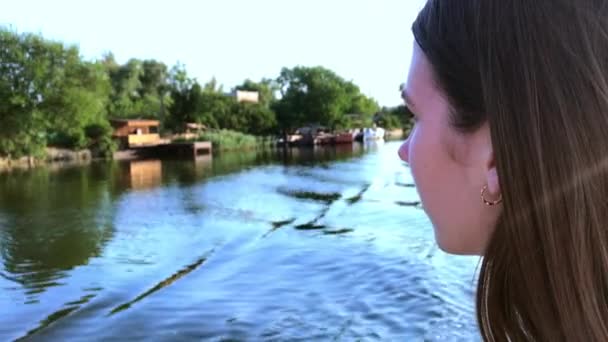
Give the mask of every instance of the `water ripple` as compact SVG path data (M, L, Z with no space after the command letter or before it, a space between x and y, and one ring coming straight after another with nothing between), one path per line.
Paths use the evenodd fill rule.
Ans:
M122 304L111 310L111 311L108 315L110 316L130 308L133 305L156 292L170 285L181 278L185 276L196 269L202 265L213 252L212 250L191 264L186 266L172 275L167 278L163 280L147 291L138 296L134 299L126 303Z

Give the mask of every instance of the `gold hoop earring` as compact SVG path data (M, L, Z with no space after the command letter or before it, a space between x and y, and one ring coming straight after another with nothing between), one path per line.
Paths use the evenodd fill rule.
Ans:
M482 188L481 193L481 198L484 204L488 206L494 206L502 202L503 198L502 199L502 194L499 194L499 198L498 199L493 201L489 201L485 198L485 194L488 189L488 185L486 185Z

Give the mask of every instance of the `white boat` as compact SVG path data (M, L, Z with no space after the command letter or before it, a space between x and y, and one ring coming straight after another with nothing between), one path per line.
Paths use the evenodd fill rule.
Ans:
M363 132L363 140L366 141L378 140L382 140L384 139L385 131L383 128L379 127L375 127L375 124L374 127L370 128L365 128Z

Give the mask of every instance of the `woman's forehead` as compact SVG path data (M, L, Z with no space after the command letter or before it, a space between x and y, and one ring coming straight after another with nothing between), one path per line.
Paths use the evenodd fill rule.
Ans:
M419 106L424 102L433 98L438 94L438 90L435 85L431 66L421 49L415 44L413 52L409 71L407 81L402 88L401 94L402 98L409 106L414 107Z

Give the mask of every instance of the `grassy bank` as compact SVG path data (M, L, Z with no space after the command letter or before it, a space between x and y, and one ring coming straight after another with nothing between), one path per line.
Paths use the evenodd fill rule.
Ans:
M253 149L268 146L275 140L271 137L263 137L255 136L235 131L222 129L223 130L208 130L199 135L198 138L192 140L201 141L209 141L213 144L213 149L217 151L238 150ZM191 140L179 139L175 142L191 141Z

